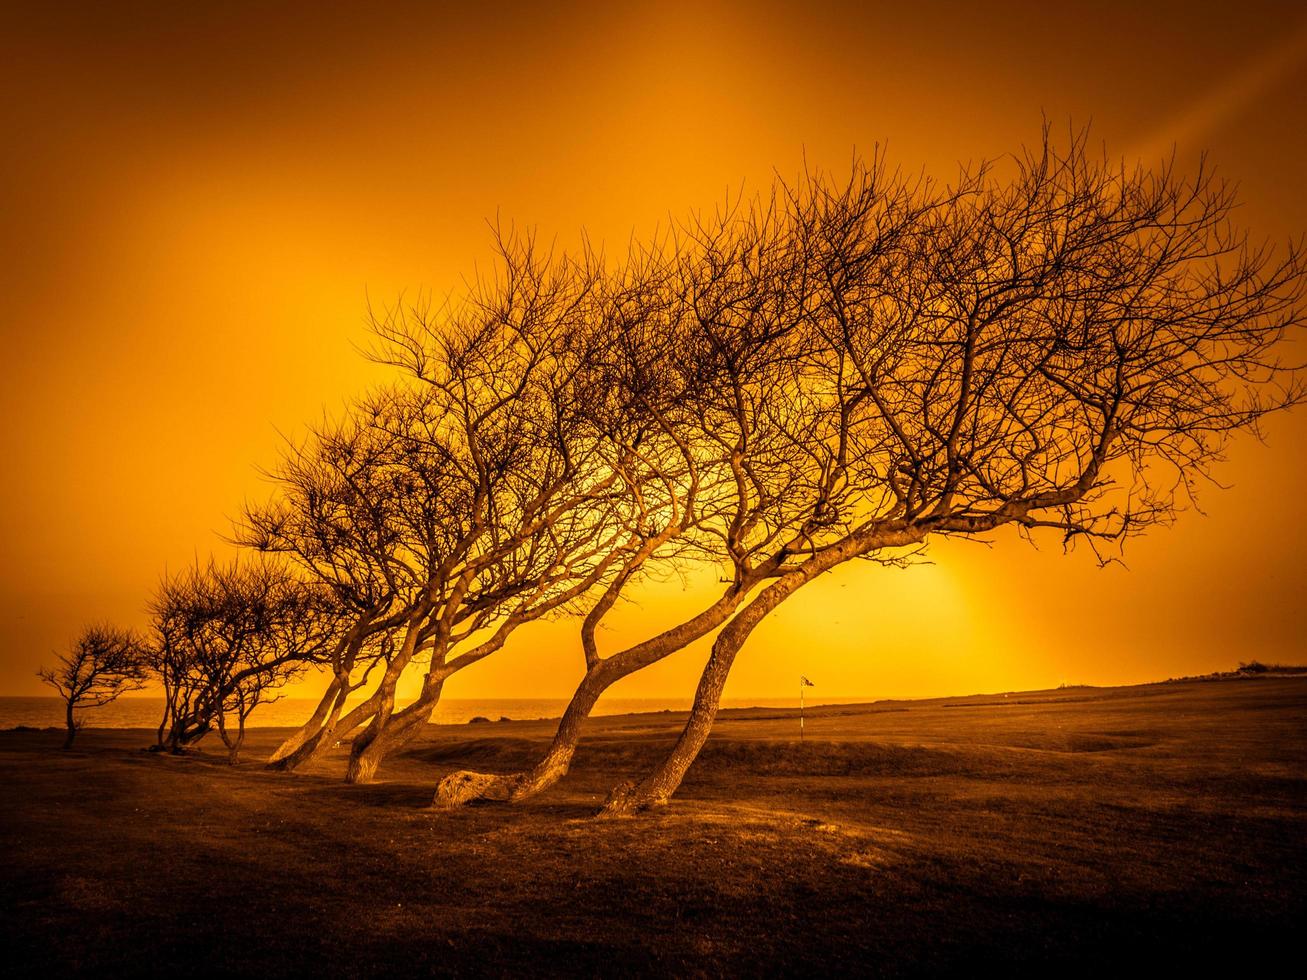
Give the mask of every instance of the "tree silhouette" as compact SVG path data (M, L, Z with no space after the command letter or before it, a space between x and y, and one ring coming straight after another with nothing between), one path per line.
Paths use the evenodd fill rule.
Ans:
M212 561L163 580L151 604L155 637L151 665L163 688L165 705L157 739L158 747L177 752L218 728L234 765L238 760L247 718L257 705L268 700L271 692L311 665L319 665L337 644L341 623L332 596L303 582L285 567L268 561L238 561L224 566ZM237 718L236 732L227 730L228 715Z
M579 260L538 254L530 238L501 238L498 275L476 283L456 308L400 307L375 320L381 344L375 356L402 369L409 380L363 400L343 427L319 434L314 445L291 455L278 473L283 493L269 508L250 510L239 535L248 544L289 553L358 611L360 632L381 636L384 661L370 696L328 727L323 724L276 760L289 769L320 753L331 740L354 732L347 780L368 782L385 755L406 743L429 720L448 677L501 649L518 627L571 607L642 546L618 512L631 495L620 489L637 465L579 409L598 397L589 363L595 272L584 255ZM426 663L417 700L397 712L395 693L406 669ZM333 685L340 703L349 690L347 663L340 662Z
M38 672L40 679L55 689L65 703L66 737L62 747L70 749L84 719L76 713L80 710L107 705L123 695L144 688L147 676L147 655L145 642L133 632L108 625L93 625L88 627L73 641L68 652L59 656L55 668L42 667Z
M271 764L290 770L351 737L347 780L363 782L428 723L448 677L498 651L520 627L558 614L574 617L585 670L545 755L518 774L453 773L439 784L437 803L532 798L566 773L594 704L611 685L716 632L687 724L671 753L646 779L616 789L606 811L626 813L669 800L708 735L734 658L767 615L818 576L854 559L907 565L936 537L1053 533L1107 561L1121 543L1183 510L1232 437L1303 398L1302 373L1281 361L1289 331L1301 325L1304 278L1300 253L1255 246L1230 223L1234 192L1205 165L1187 179L1170 164L1130 170L1091 154L1085 132L1057 149L1047 133L1034 153L964 171L948 186L892 170L881 155L855 162L847 180L809 172L757 199L693 218L615 262L586 248L573 257L540 250L531 236L499 235L496 269L444 304L402 304L373 317L377 359L401 375L284 453L272 502L247 509L235 536L240 543L286 556L335 612L310 660L330 667L328 687L309 720L276 751ZM597 630L640 580L714 567L723 588L696 614L612 653L600 649ZM183 670L170 688L189 708L182 728L227 716ZM398 709L395 696L402 678L418 678L417 700Z
M731 664L752 632L769 613L819 575L853 558L875 558L940 535L979 536L1010 525L1025 533L1051 529L1068 545L1116 543L1173 518L1237 432L1254 431L1261 417L1302 400L1302 375L1280 360L1287 331L1302 324L1303 266L1296 249L1279 258L1230 227L1233 191L1205 168L1186 181L1171 168L1124 170L1093 158L1082 133L1060 152L1046 138L1040 150L1016 161L1006 181L986 169L970 175L888 244L877 226L828 220L824 210L841 202L819 195L797 202L823 218L818 302L790 341L795 364L793 414L783 421L812 461L806 514L771 581L721 629L702 673L688 723L669 755L645 779L615 791L605 810L622 814L667 801L707 738Z
M593 606L580 627L586 670L542 759L528 771L504 776L459 771L443 779L435 799L447 807L478 798L527 800L562 778L578 745L586 718L602 693L619 680L660 661L725 624L749 595L781 569L797 522L802 522L809 483L821 477L804 445L808 437L794 427L806 395L796 372L793 338L808 317L816 296L819 235L801 222L815 217L793 207L801 193L810 212L817 196L835 198L891 239L925 207L913 194L915 188L876 159L856 165L848 182L837 187L812 174L801 189L779 187L770 197L685 222L667 250L645 252L627 268L637 270L642 288L625 290L640 298L633 308L608 317L609 389L618 393L626 423L668 449L656 458L670 513L662 525L666 539L646 559L645 571L706 561L719 566L723 589L713 601L689 618L624 649L601 656L594 632L630 580L619 576Z

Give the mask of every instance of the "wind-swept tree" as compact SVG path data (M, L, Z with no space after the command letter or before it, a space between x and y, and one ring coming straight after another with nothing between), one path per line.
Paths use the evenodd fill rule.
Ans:
M803 405L811 396L802 383L797 337L819 301L824 238L837 233L819 226L826 212L879 229L873 247L886 251L937 201L886 168L880 157L856 165L848 181L837 186L821 175L807 174L795 187L778 186L770 197L687 222L649 275L647 262L639 264L638 304L607 320L609 390L618 393L622 423L643 436L642 449L663 488L661 541L609 584L580 626L586 671L543 758L527 772L505 775L459 772L444 778L435 798L440 806L458 805L476 797L525 801L565 775L591 709L610 685L667 657L725 624L753 591L783 570L826 473L809 444L815 436L802 427L816 422ZM691 561L718 567L723 591L697 614L624 649L602 656L595 641L596 629L637 572L651 574ZM614 291L632 291L620 280Z
M804 518L771 582L736 613L715 639L686 726L667 758L643 780L617 788L605 810L623 814L668 801L708 736L731 665L750 635L769 613L822 573L853 559L897 554L936 535L984 536L1010 525L1025 533L1049 528L1070 543L1113 544L1175 517L1235 434L1255 430L1261 417L1302 400L1302 375L1281 361L1286 333L1303 324L1304 268L1296 249L1277 257L1230 226L1233 192L1206 169L1186 181L1168 164L1157 170L1115 168L1089 154L1083 133L1060 153L1049 144L1015 162L1011 179L1002 181L987 169L971 175L886 250L878 226L838 220L842 202L818 200L821 283L803 330L792 334L795 369L784 422L810 457L813 475Z
M87 627L73 642L67 652L59 656L53 668L43 667L37 672L41 680L55 689L65 704L66 737L62 747L69 750L85 720L79 711L109 704L125 694L142 689L147 681L147 648L143 639L132 631L101 624Z
M285 494L270 510L247 514L245 539L269 550L286 550L331 586L374 580L383 584L384 611L368 624L391 642L371 693L330 727L333 740L353 733L347 780L368 782L387 753L403 745L429 721L446 678L500 649L519 626L570 608L618 566L621 556L641 543L614 514L630 496L621 490L624 462L582 409L601 394L589 365L595 272L589 260L539 254L530 238L500 239L501 264L495 277L477 282L457 305L400 307L375 323L382 344L376 356L403 369L410 379L365 399L349 422L346 438L325 440L282 470ZM321 752L327 743L320 730L281 759L287 769ZM418 698L400 711L395 703L401 677L423 665ZM324 499L340 503L327 520L320 518Z
M319 755L333 743L349 696L366 685L373 671L390 663L395 653L394 635L423 580L420 560L404 546L395 514L396 493L404 494L406 484L386 470L394 455L392 441L379 421L386 408L386 398L379 394L339 423L319 425L307 443L287 446L281 464L270 473L279 493L270 503L248 507L235 535L237 542L260 552L283 555L335 597L341 612L341 633L323 661L330 674L329 683L310 717L278 747L269 760L269 766L289 771ZM349 713L346 734L365 719L366 703Z
M238 759L247 717L258 704L268 701L271 692L334 649L341 624L332 596L294 576L286 567L269 561L245 561L222 565L212 561L164 580L151 604L155 637L152 666L164 690L165 707L158 734L158 746L176 752L219 727L233 765ZM237 719L236 732L227 731L228 715Z

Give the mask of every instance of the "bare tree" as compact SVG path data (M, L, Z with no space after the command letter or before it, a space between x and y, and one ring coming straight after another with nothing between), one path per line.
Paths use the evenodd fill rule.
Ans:
M348 780L363 781L428 722L448 677L500 649L515 630L546 615L577 615L586 670L545 756L530 771L504 776L458 772L441 783L437 801L531 797L565 774L588 714L608 686L719 629L688 724L671 757L644 782L615 793L609 810L623 813L668 799L708 734L732 661L756 625L815 576L854 559L907 563L932 535L986 535L1005 526L1109 546L1175 515L1233 435L1302 397L1300 376L1276 360L1285 331L1299 324L1303 271L1296 251L1279 260L1230 229L1231 191L1206 170L1185 182L1172 169L1127 171L1093 159L1081 133L1060 153L1048 142L1007 168L982 166L946 188L890 171L879 156L856 166L846 183L809 173L754 204L685 223L671 241L635 251L617 268L585 251L576 259L539 252L530 238L500 238L500 266L453 303L400 306L375 319L379 360L401 368L409 380L365 399L348 420L287 453L276 502L246 515L241 540L289 555L347 611L328 654L331 680L311 719L276 753L275 764L290 769L352 734ZM630 647L604 656L596 632L635 580L679 571L698 561L720 568L723 592L696 615ZM397 710L397 688L420 672L417 701ZM347 711L346 697L371 682L369 696Z
M805 194L810 212L817 197L834 199L889 242L931 205L914 198L914 187L875 159L855 167L848 182L835 188L818 175L807 175L803 192L780 187L771 196L688 221L650 275L648 260L633 264L643 288L619 284L616 291L639 296L638 307L608 317L608 389L623 393L620 409L625 424L643 435L643 451L662 489L660 537L648 539L655 547L626 563L581 623L581 643L587 668L543 758L528 771L509 775L458 772L444 778L436 796L437 805L453 806L478 798L524 801L565 775L593 705L613 683L661 660L725 624L755 590L782 570L795 528L805 518L814 487L827 474L808 446L815 435L795 427L805 417L796 338L818 300L819 238L808 214L795 206ZM637 573L652 574L696 560L720 567L723 591L697 614L623 650L602 656L595 641L596 629Z
M395 492L404 482L385 478L387 462L394 456L392 441L378 422L386 401L378 397L338 423L320 425L304 445L288 445L281 464L270 473L279 493L269 504L248 508L234 535L236 542L260 552L284 555L335 597L341 609L342 631L323 662L330 672L329 684L310 717L278 747L268 762L271 767L289 771L316 757L333 743L349 696L366 685L374 669L390 663L396 650L392 632L402 621L422 578L414 556L403 547L395 518Z
M852 559L892 557L937 535L983 536L1009 524L1026 534L1049 528L1070 544L1115 544L1177 514L1235 434L1254 430L1262 416L1302 400L1302 376L1280 360L1287 331L1302 325L1303 265L1296 249L1280 257L1231 228L1232 190L1205 168L1188 181L1173 171L1115 168L1091 156L1083 133L1059 153L1045 136L1041 149L1016 161L1006 182L989 167L968 175L892 239L844 212L842 201L819 193L794 202L821 246L819 300L792 339L795 369L785 419L817 476L772 580L720 631L704 669L687 725L667 758L642 781L616 789L605 811L624 814L669 800L708 735L730 667L750 634L770 612L819 575Z
M165 708L158 735L158 746L174 752L205 737L217 725L234 764L238 759L247 716L258 704L267 701L270 692L307 667L320 662L337 644L341 627L338 611L330 595L301 581L282 566L268 561L238 561L225 566L210 561L164 581L151 605L156 637L153 666L165 692ZM239 723L235 735L226 731L226 715L235 714Z
M262 548L287 552L355 610L355 644L377 637L376 681L365 700L342 713L344 695L363 682L349 681L352 652L336 662L336 677L309 726L314 730L280 756L279 766L292 769L344 736L354 733L346 778L353 783L371 780L384 756L409 741L430 718L447 677L502 648L516 629L541 617L566 612L640 544L614 515L629 495L620 492L624 465L581 408L594 398L586 325L592 318L593 268L587 255L576 260L539 253L530 238L500 238L501 264L496 276L474 283L458 305L399 307L375 322L382 345L375 356L401 368L411 380L366 397L342 428L321 434L277 471L284 492L274 506L247 514L241 538ZM401 677L424 666L417 700L400 711L394 706Z
M445 681L456 672L498 651L522 625L573 609L591 589L618 573L623 556L640 549L642 540L618 516L630 495L623 490L635 463L596 427L586 408L603 394L593 369L597 265L587 252L575 259L538 252L532 239L499 237L501 263L495 277L477 282L459 306L435 311L425 307L395 310L374 325L384 344L377 357L406 371L418 386L414 404L423 408L399 418L400 465L420 475L434 457L448 486L433 501L462 508L439 519L442 529L459 531L440 551L440 562L431 569L421 621L413 624L414 643L428 658L418 698L401 712L389 712L385 700L352 747L349 779L368 779L383 756L409 741L430 718ZM433 481L423 474L403 506L420 512L419 526L428 523Z
M146 645L138 635L131 631L101 624L87 627L71 645L68 652L59 656L55 668L42 667L38 672L38 677L56 690L65 703L66 737L62 747L68 749L72 747L77 731L83 726L84 718L76 713L80 710L107 705L125 694L142 689L147 682Z
M216 714L216 724L222 742L228 749L228 764L238 766L246 732L247 719L259 705L273 703L281 699L282 695L273 692L286 684L304 665L287 663L279 665L271 670L248 674L234 684ZM236 727L234 731L229 727L229 719L235 717Z

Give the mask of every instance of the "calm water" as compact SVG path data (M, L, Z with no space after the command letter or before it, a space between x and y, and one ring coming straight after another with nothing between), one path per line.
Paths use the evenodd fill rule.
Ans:
M439 703L433 719L438 724L464 724L477 715L496 720L502 717L520 720L560 717L567 704L566 699L444 699ZM84 712L86 726L105 728L152 728L158 726L164 702L160 698L130 697L121 699L109 705ZM64 707L61 699L42 697L0 697L0 731L18 726L44 727L64 725ZM315 700L287 698L258 708L250 720L251 727L296 727L307 719L316 705ZM599 700L593 715L606 715L688 709L691 699L612 698ZM723 699L723 707L798 707L798 698L729 699ZM806 703L816 706L820 700L808 699ZM840 698L845 703L856 699Z

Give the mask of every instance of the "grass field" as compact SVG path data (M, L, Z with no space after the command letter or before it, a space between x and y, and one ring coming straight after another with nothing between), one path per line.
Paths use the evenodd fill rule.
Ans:
M55 732L0 732L0 840L4 862L0 973L11 975L111 974L581 974L968 973L999 966L1018 973L1268 969L1279 954L1299 961L1307 916L1307 677L1259 678L809 709L806 741L800 745L793 711L757 710L723 712L713 737L669 810L634 819L596 822L591 816L612 784L654 762L684 717L670 713L597 719L569 777L545 797L522 807L487 805L447 814L428 807L437 778L455 768L516 769L538 754L552 724L520 722L434 727L371 786L344 786L339 755L313 771L288 776L264 772L256 761L229 769L217 743L205 754L171 757L142 752L148 733L88 729L68 753ZM254 730L245 757L254 761L276 744L278 731Z

